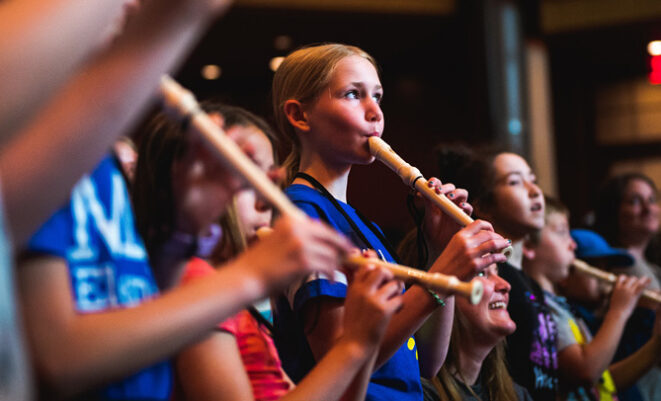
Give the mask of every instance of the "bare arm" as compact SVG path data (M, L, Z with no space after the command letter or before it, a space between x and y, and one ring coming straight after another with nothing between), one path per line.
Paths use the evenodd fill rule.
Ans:
M494 262L494 258L504 258L504 256L493 253L508 245L507 241L487 229L491 227L487 222L477 221L458 232L444 251L436 260L430 270L456 275L463 279L469 274L473 275ZM403 309L392 318L381 345L376 363L376 369L387 361L422 325L437 307L437 305L426 289L414 284L402 297ZM341 324L344 311L342 300L323 298L308 302L302 312L305 324L310 326L306 328L307 338L316 360L327 351L342 334ZM430 353L435 365L423 369L427 374L439 370L449 342L449 335L443 337L440 333L437 337L430 336L429 346L423 351ZM445 319L449 320L451 328L450 310L434 315L440 320L435 323L439 328L445 325ZM491 253L489 256L483 257L484 253ZM444 297L448 294L439 294Z
M447 356L448 346L451 335L454 315L454 309L455 301L454 297L449 297L445 299L445 305L436 309L419 330L416 334L416 343L419 349L432 350L432 351L419 352L419 361L422 377L429 379L433 378L439 371Z
M644 279L638 279L633 276L624 280L624 276L620 276L614 288L609 309L599 330L591 342L583 345L576 344L568 346L558 353L558 359L559 369L564 378L571 383L577 384L594 383L609 366L615 353L626 323L643 289L647 283Z
M402 288L399 282L389 281L393 276L388 272L377 269L362 269L350 287L347 302L349 306L345 324L346 332L301 382L297 387L280 399L284 401L334 400L355 401L364 400L368 382L371 375L378 345L390 316L401 306L399 294ZM178 358L178 366L179 378L189 399L200 400L243 401L253 399L250 384L245 373L245 368L236 363L241 361L236 342L230 334L218 333L211 338L191 348ZM186 362L186 366L181 365L182 360Z
M206 401L254 401L253 392L249 378L244 366L235 337L229 333L221 331L214 331L214 333L206 339L182 351L176 358L176 369L178 381L181 385L185 400Z
M123 376L164 359L183 346L200 339L220 321L241 309L247 303L263 295L265 291L260 279L236 268L227 268L213 276L146 302L138 307L90 314L77 314L72 300L68 269L63 260L49 257L31 259L19 267L19 279L23 312L36 370L51 394L66 397Z
M18 268L18 273L24 318L38 376L51 390L49 394L65 397L121 377L168 357L183 347L201 339L218 323L271 291L281 288L295 278L317 271L329 273L328 266L337 266L341 254L349 249L345 239L320 223L311 221L307 225L293 219L281 218L275 225L273 235L261 241L239 257L208 277L174 289L135 307L81 314L77 312L72 300L68 267L62 259L51 257L31 258Z
M625 388L634 384L640 377L661 360L661 308L657 308L653 336L641 348L628 357L610 366L611 374L617 388Z
M107 0L56 0L44 2L39 0L10 0L0 3L0 68L3 78L0 82L0 93L3 93L3 101L0 105L0 143L4 143L20 126L30 116L49 99L56 89L60 88L89 54L101 46L103 30L99 27L110 27L113 21L119 20L125 1Z
M81 174L91 168L119 135L126 132L144 110L158 85L161 74L172 69L203 31L224 2L219 0L215 3L210 0L201 1L160 0L146 2L144 8L129 24L126 31L107 52L99 55L68 83L21 133L3 149L0 155L0 171L10 230L17 246L21 245L40 222L44 221L54 209L66 199L71 187ZM50 196L33 196L47 191Z

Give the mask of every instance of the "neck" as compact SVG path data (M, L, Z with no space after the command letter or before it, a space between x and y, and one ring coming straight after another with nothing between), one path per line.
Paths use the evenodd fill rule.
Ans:
M637 260L645 260L645 250L649 242L645 241L643 242L631 243L627 244L625 243L623 244L626 250Z
M333 197L346 203L347 199L346 195L348 182L348 177L351 169L351 165L333 165L323 160L317 155L309 155L304 152L301 158L300 171L305 173L313 177L323 185ZM294 183L311 186L307 181L300 179L295 179Z
M644 259L644 254L647 247L652 237L646 233L636 232L622 232L620 236L620 242L624 248L628 251L638 260Z
M534 280L539 284L542 289L555 295L555 290L553 282L550 281L546 275L542 273L543 267L541 266L536 266L534 263L530 265L526 264L524 267L524 271Z
M479 344L469 341L467 341L460 347L458 363L459 361L458 371L455 377L461 381L465 380L465 384L471 386L475 384L479 376L483 361L487 356L494 346L490 345Z

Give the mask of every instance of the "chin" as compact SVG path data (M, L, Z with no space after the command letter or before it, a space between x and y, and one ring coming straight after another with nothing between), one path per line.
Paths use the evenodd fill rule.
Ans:
M498 330L498 334L504 337L508 336L514 333L516 329L516 325L514 321L510 320L507 322L502 322L497 329Z

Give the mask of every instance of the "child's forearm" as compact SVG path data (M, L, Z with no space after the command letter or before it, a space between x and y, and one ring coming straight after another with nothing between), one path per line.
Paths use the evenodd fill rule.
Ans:
M437 308L438 306L427 290L417 285L413 285L403 296L403 306L401 310L393 316L388 327L380 348L378 356L376 360L376 370L380 367L393 356L402 345L421 328L424 323ZM438 336L425 343L426 347L424 351L433 354L439 352L439 348L443 349L443 342L446 349L449 342L449 336L438 335ZM447 321L447 315L442 313L438 315L440 320ZM431 366L429 370L434 370ZM451 329L451 317L450 320L450 327Z
M445 299L445 305L438 308L431 315L416 334L416 343L418 348L419 362L422 377L430 379L438 373L446 358L451 335L454 315L454 305L455 301L454 297L449 297Z
M264 296L266 287L260 278L249 275L239 267L227 267L206 278L175 289L159 297L132 308L118 309L83 315L75 311L70 292L70 279L67 267L63 261L53 258L48 259L40 258L25 263L19 268L23 313L33 353L35 367L54 399L58 396L68 397L114 379L124 376L169 357L183 347L200 339L218 323L235 313L254 300Z
M591 342L583 345L577 345L578 348L570 346L573 350L564 350L559 353L559 367L564 376L570 381L580 383L594 383L609 366L613 358L619 342L628 316L614 311L608 311L601 327Z
M283 401L336 400L350 401L348 400L364 400L368 383L373 370L377 345L369 346L341 338L298 385L295 389L280 400Z

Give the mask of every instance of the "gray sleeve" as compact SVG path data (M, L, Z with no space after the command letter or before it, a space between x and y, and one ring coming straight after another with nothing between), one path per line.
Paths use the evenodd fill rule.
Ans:
M557 350L560 351L569 346L578 343L571 329L570 322L575 320L575 319L571 312L563 308L559 305L549 298L547 298L547 304L551 310L554 321L556 325L558 334L557 339Z

